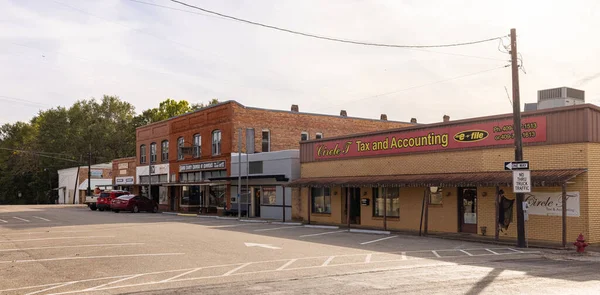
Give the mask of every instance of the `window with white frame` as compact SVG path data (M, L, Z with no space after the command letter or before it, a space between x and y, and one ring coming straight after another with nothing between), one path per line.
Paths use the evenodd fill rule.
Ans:
M199 134L195 134L193 137L193 156L194 158L198 158L201 157L201 135Z
M219 130L214 130L212 133L212 154L213 156L222 154L221 153L221 131Z
M141 164L145 164L147 159L146 149L146 145L141 145L140 148L140 162Z
M309 139L309 135L308 132L304 132L306 131L302 132L301 133L301 141L305 141Z
M323 138L323 134L321 133L316 133L315 138L318 139L322 139Z
M164 162L168 161L169 145L169 144L168 140L163 140L161 144L161 161Z
M155 163L157 159L157 154L156 143L152 142L150 146L150 161L151 163Z
M178 151L178 160L182 160L184 159L184 155L182 147L183 149L184 145L184 139L183 137L179 137L177 141Z
M262 132L262 152L269 152L270 150L270 132L268 129L264 129Z

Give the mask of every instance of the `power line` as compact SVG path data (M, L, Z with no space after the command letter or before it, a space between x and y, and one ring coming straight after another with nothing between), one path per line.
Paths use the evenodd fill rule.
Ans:
M322 36L314 34L301 32L289 29L279 27L256 22L224 14L206 9L177 0L171 0L172 2L195 9L211 14L241 22L253 25L303 36L308 37L325 40L358 45L382 47L405 48L429 48L454 47L472 45L497 40L505 36L496 37L479 40L464 42L445 44L423 45L407 45L389 44L358 41Z
M81 163L80 162L75 160L64 158L47 155L42 152L38 152L23 150L18 149L4 148L0 147L0 150L16 151L17 152L27 153L37 155L39 156L48 158L61 160L66 161L77 163Z
M343 104L351 103L360 101L368 99L376 98L393 94L410 90L424 87L445 82L476 75L492 71L503 68L509 67L511 65L506 65L498 67L472 73L440 80L424 84L413 86L394 91L383 93L362 98L354 100L348 101L338 104L331 106L337 106Z
M38 106L49 107L49 105L33 101L22 99L14 97L0 95L0 100L8 102L19 103L32 106Z
M137 0L129 0L129 1L147 5L161 8L176 11L205 16L210 17L231 21L236 21L229 18L222 17L217 15L213 15L199 12L182 9L172 7L143 1ZM439 54L446 55L464 57L480 59L487 60L502 61L506 60L502 59L487 57L478 56L463 54L444 52L428 50L416 48L405 48L405 49Z

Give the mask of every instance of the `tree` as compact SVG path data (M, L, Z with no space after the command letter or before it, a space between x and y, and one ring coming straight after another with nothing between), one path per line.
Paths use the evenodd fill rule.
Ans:
M137 127L156 122L164 120L198 110L207 106L213 105L219 103L218 99L213 99L206 105L203 103L196 103L191 105L185 100L176 101L169 98L164 101L160 103L158 108L154 108L143 111L140 115L136 116L133 120L133 124Z

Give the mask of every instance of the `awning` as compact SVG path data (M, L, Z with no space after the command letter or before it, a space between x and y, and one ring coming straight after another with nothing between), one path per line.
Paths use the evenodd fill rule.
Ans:
M98 186L101 186L112 185L112 179L91 179L90 186L91 189L93 189ZM78 190L87 190L88 185L88 181L86 180L82 182L78 188Z
M429 174L398 175L363 176L351 177L302 178L298 179L285 186L294 187L330 187L334 186L351 187L376 187L380 186L387 187L467 187L472 186L483 187L506 186L512 186L512 171L493 171L491 172L455 173ZM560 186L571 179L587 171L587 169L565 169L561 170L531 170L531 176L532 186L537 187L551 187Z
M256 175L242 176L242 179L247 179L245 178L252 179L274 179L277 181L289 181L289 180L285 175L281 174L276 174L278 175ZM234 181L239 179L239 177L237 176L231 176L227 177L222 177L208 178L212 181Z
M179 186L211 186L222 185L222 183L201 182L191 182L189 183L164 183L160 185L165 186L170 186L174 187Z

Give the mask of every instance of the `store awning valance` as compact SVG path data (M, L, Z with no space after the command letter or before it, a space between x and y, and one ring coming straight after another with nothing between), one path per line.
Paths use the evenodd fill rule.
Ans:
M289 180L285 175L281 174L276 174L274 175L256 175L242 176L243 181L245 178L252 179L274 179L277 181L284 181L284 182ZM238 176L230 176L228 177L224 177L208 178L212 181L234 181L238 180Z
M492 171L490 172L472 172L428 174L393 175L343 177L305 178L298 179L286 185L292 187L331 187L335 186L350 187L376 187L380 186L385 187L467 187L472 186L479 187L512 186L513 177L511 171ZM531 176L532 186L537 187L554 187L559 186L579 175L587 171L587 169L564 169L560 170L531 170Z
M111 185L112 183L112 179L91 179L90 186L91 189L93 189L98 186L104 186ZM88 180L86 180L82 182L78 188L80 190L86 190L88 186Z

